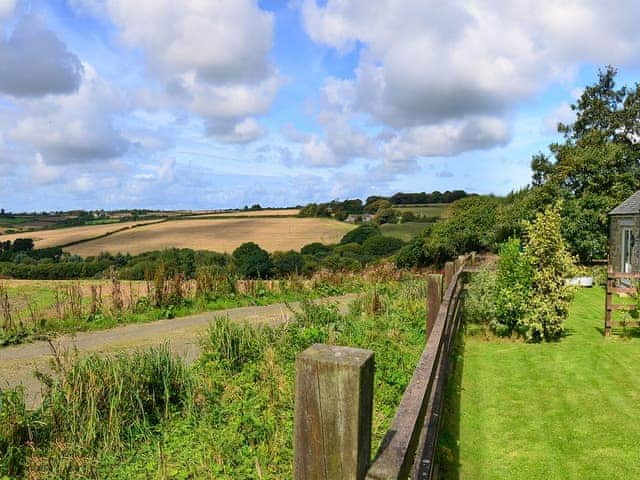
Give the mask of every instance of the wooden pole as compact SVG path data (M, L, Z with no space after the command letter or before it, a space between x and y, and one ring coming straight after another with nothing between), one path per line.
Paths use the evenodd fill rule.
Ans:
M610 336L611 332L611 320L612 312L611 314L612 296L612 289L614 285L614 280L610 277L611 269L609 268L608 270L606 286L605 309L605 315L604 336L606 337Z
M442 276L438 274L429 274L427 277L427 313L426 336L429 337L435 323L440 307L442 299Z
M296 360L294 463L294 480L363 480L370 460L374 365L374 355L373 351L344 347L316 344L299 354Z
M446 262L444 266L443 292L443 295L445 291L446 292L449 287L450 284L454 274L455 265L454 262Z

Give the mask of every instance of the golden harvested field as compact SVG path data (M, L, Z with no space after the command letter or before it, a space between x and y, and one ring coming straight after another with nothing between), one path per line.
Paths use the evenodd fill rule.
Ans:
M295 218L243 218L193 219L172 221L140 227L69 247L67 251L85 257L99 254L104 251L114 253L118 252L136 254L152 250L160 250L170 248L188 248L230 253L244 242L252 241L269 251L299 249L306 244L314 242L337 243L345 233L354 228L352 225L328 219L312 218Z
M271 210L245 211L224 212L211 214L217 217L242 217L246 216L250 217L273 216L295 216L299 214L299 209L275 209Z
M20 234L0 235L0 241L13 240L17 238L32 238L35 243L35 248L45 248L63 245L82 240L92 238L122 229L144 224L157 222L157 219L152 221L142 221L122 222L98 225L93 225L46 230L18 233Z

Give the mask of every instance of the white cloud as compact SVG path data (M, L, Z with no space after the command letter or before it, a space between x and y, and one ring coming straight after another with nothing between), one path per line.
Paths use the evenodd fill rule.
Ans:
M373 7L369 0L328 0L320 5L316 0L305 0L301 9L305 28L313 41L347 52L359 47L359 60L352 79L327 79L322 93L325 100L334 112L351 116L364 114L372 118L377 126L392 131L391 141L382 140L383 158L388 165L410 165L418 156L448 156L475 149L503 145L509 138L505 123L519 103L531 98L551 82L567 82L582 62L640 64L640 38L637 34L636 20L640 15L640 3L630 1L615 8L595 0L552 0L541 6L532 0L522 0L506 3L493 0L472 0L468 2L443 2L436 0L382 0ZM326 142L331 145L329 127Z
M455 121L434 125L425 125L413 127L404 130L386 143L383 147L383 153L386 165L392 170L405 170L413 165L413 161L418 157L447 156L456 155L465 151L487 149L499 145L505 145L509 139L509 132L506 123L499 118L485 117L479 117L459 122Z
M37 184L44 185L53 183L61 177L62 173L62 169L57 166L47 165L44 161L42 155L38 153L36 154L35 163L32 168L31 173L31 177Z
M95 182L93 178L88 174L82 174L82 175L71 178L67 184L67 188L68 188L73 192L79 194L86 194L94 190L95 186Z
M10 16L13 12L15 7L16 1L14 0L0 0L0 21L3 17L7 17Z
M265 134L265 130L254 117L248 117L236 123L223 121L210 121L207 125L208 131L220 141L224 143L247 143L255 140L261 137Z
M254 0L223 0L217 1L195 0L177 2L170 0L106 0L99 2L92 0L76 0L75 5L98 14L107 13L119 29L122 41L131 48L143 50L150 70L165 87L165 98L154 98L151 104L180 106L204 118L210 134L222 141L246 143L260 136L262 131L251 117L264 113L269 109L281 84L281 79L270 57L273 40L274 17L271 13L261 10Z
M8 139L30 147L43 156L45 162L49 164L67 164L109 159L120 156L128 150L129 143L114 125L113 117L125 108L124 99L87 64L84 64L85 75L77 93L69 95L48 96L44 99L34 100L22 100L18 103L20 110L16 117L4 121L14 121L15 125L5 127L8 131Z
M60 94L71 93L77 90L81 80L83 70L79 59L73 53L69 52L66 46L55 33L48 29L38 17L30 15L19 19L9 36L0 39L0 92L19 97L37 97L49 94ZM2 8L0 3L0 17Z
M309 141L302 146L300 157L300 162L314 167L327 167L339 165L339 160L327 143L319 139L316 135L312 135Z

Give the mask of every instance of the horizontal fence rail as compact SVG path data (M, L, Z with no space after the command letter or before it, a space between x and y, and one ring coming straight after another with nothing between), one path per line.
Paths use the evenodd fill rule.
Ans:
M605 309L604 336L610 336L612 327L617 326L640 326L640 321L616 321L612 320L612 312L617 311L634 311L639 307L635 304L615 304L613 294L622 294L637 295L639 289L634 286L627 286L632 282L637 285L640 280L640 273L634 273L616 272L609 270L607 275Z
M426 326L427 337L425 347L403 396L393 421L374 459L370 465L372 401L373 395L373 352L345 347L315 345L299 355L296 364L296 390L294 456L294 479L299 480L365 480L433 479L435 470L434 461L437 445L444 394L451 367L450 357L461 325L461 300L465 268L476 260L475 254L459 257L456 261L446 263L443 277L428 277L428 314Z

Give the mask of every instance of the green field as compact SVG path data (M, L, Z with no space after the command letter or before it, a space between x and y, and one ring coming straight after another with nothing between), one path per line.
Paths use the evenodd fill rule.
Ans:
M383 234L389 236L398 238L404 241L410 241L415 236L423 232L429 224L428 223L414 222L408 222L401 224L382 224L381 229Z
M496 340L467 335L463 355L458 361L455 375L446 404L450 406L446 419L440 454L445 461L445 479L621 479L640 478L640 423L637 418L640 399L640 337L637 330L630 330L625 337L620 330L611 338L603 338L604 291L600 288L578 290L567 323L567 336L557 343L543 344L528 344Z
M422 205L397 205L392 208L401 211L410 211L416 214L431 217L442 217L450 204L426 204Z

